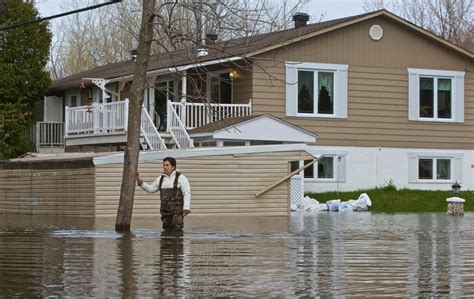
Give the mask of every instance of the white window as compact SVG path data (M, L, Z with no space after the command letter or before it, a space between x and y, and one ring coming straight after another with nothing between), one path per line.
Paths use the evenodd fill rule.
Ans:
M324 157L311 166L307 167L304 171L304 178L308 180L314 181L325 182L345 182L345 157L337 155L326 155L325 153ZM304 163L305 165L313 160L305 160Z
M348 65L309 63L286 62L286 116L342 118L347 118L347 77Z
M418 69L414 69L408 68L409 78L409 120L422 121L455 122L464 122L464 72Z
M455 181L462 182L462 154L455 154L455 155L435 153L409 153L409 174L410 182L427 183L431 182L440 183L451 183Z
M66 96L66 106L70 107L76 107L81 105L80 94L79 92L75 92L73 93L67 93Z
M451 164L452 160L448 158L418 158L418 180L451 180L452 175L451 170Z

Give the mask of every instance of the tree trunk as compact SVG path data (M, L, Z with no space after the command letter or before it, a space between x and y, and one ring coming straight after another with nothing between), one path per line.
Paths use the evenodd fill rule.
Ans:
M138 46L138 50L137 57L134 69L133 80L130 93L128 124L127 144L125 149L123 175L122 180L120 197L116 221L115 230L123 232L130 231L131 222L135 189L135 179L137 171L139 154L140 138L141 111L146 83L146 74L148 67L150 55L150 51L153 35L153 23L156 0L143 0L143 8L141 25Z

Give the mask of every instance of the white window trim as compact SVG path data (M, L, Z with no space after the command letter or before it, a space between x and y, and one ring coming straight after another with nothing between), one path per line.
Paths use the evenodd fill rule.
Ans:
M81 106L81 95L80 91L71 91L66 93L66 106L70 108L72 107L71 104L71 98L72 96L76 96L77 98L76 107Z
M457 181L457 182L462 183L462 168L463 154L438 153L430 152L414 152L412 153L408 153L409 166L408 167L409 174L408 175L409 179L409 183L441 184L451 184ZM451 172L449 180L442 180L436 178L436 167L433 168L433 179L419 179L418 175L419 159L447 159L451 160Z
M302 175L305 182L328 183L346 182L346 158L347 152L345 151L338 152L332 151L322 151L321 154L325 157L334 157L333 162L334 178L317 178L317 163L314 164L313 171L313 178L304 178L304 172ZM304 161L300 161L300 167L303 166Z
M338 156L334 155L326 155L323 157L333 158L333 164L332 162L333 172L333 177L331 178L319 178L318 175L318 168L319 160L317 164L316 162L316 167L313 167L313 176L315 181L320 182L330 182L337 181L338 176L339 174L338 167L336 166L340 165L336 162L338 162Z
M452 165L453 167L453 159L449 157L427 157L421 156L417 158L417 164L419 167L419 162L421 159L430 160L432 161L433 171L433 179L423 179L419 178L419 172L418 175L418 181L422 183L428 183L432 182L437 183L441 183L448 182L448 183L452 182L453 172ZM437 169L437 165L436 161L440 159L449 160L450 162L450 179L437 179L437 173L438 173Z
M206 77L206 92L207 98L210 103L211 100L211 78L214 77L219 76L222 74L226 73L230 73L232 70L232 68L228 68L226 69L215 71L209 72ZM233 79L231 76L231 83L232 87L231 96L231 103L234 103L234 92Z
M289 116L305 117L322 118L347 118L348 79L348 65L338 64L330 64L316 63L302 62L286 61L286 115ZM326 72L330 72L334 73L334 114L304 113L298 113L298 71L303 71ZM316 87L317 85L318 76L314 77ZM315 107L318 105L315 102Z
M464 82L465 72L455 71L438 70L426 69L408 68L408 92L409 112L408 119L413 121L432 122L453 122L464 123ZM451 105L452 109L452 116L450 119L442 118L432 118L420 117L419 101L419 83L420 77L438 78L445 79L452 79L452 101ZM434 109L437 105L436 101Z

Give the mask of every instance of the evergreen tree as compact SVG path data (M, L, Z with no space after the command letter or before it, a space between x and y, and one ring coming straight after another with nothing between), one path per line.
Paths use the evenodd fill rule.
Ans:
M0 159L15 157L24 153L31 149L26 132L32 124L32 118L35 102L43 96L51 82L50 76L45 69L48 59L52 35L46 22L33 22L10 29L0 29L0 123L2 126L0 140ZM33 21L39 16L32 3L26 3L21 0L6 0L4 10L0 17L0 27L8 25Z

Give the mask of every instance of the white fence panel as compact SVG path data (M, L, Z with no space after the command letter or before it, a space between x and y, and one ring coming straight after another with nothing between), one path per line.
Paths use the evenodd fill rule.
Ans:
M302 204L304 196L304 178L300 175L296 175L292 177L291 178L291 204L299 208L302 208Z

